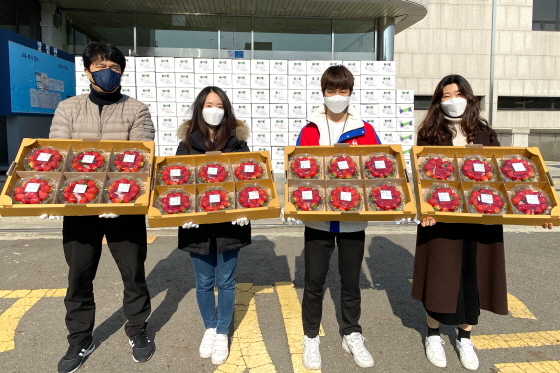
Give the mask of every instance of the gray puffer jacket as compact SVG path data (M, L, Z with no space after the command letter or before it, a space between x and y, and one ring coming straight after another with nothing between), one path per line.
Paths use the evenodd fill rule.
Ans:
M49 138L66 139L98 138L109 140L120 140L153 141L155 136L155 130L148 107L139 101L124 94L120 100L113 104L104 106L100 114L98 106L89 99L89 95L85 94L70 98L61 102L56 109L50 130Z

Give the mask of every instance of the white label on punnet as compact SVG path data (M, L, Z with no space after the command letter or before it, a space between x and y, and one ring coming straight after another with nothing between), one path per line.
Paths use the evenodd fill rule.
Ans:
M46 162L50 160L51 156L51 154L47 153L40 153L37 158L37 160Z
M177 206L181 204L181 197L172 197L170 198L169 199L169 205L172 206Z
M34 193L38 192L40 185L39 183L28 183L24 191L27 193Z
M78 184L74 186L73 193L85 193L87 189L87 185L83 184Z
M480 201L483 203L488 204L492 204L493 202L493 195L489 194L481 194L480 197Z
M340 199L344 201L350 201L352 200L351 193L349 192L341 192L340 195Z
M82 162L84 163L91 164L95 160L95 156L91 155L84 155L83 159L82 157Z
M244 172L247 173L253 173L254 171L254 165L245 165L244 168Z
M120 183L118 187L117 192L124 193L125 193L129 192L130 188L130 184L124 183Z
M301 161L300 164L300 168L303 169L310 169L310 161L306 160L308 161Z
M173 177L180 177L181 175L181 170L179 169L174 169L170 170L170 176Z
M257 191L250 191L248 194L249 199L259 199L259 192Z
M391 191L386 190L382 190L381 193L381 199L392 199L392 195Z
M517 172L521 172L526 171L526 170L525 166L521 163L512 163L512 165L513 169Z
M474 171L477 172L485 172L485 168L484 164L480 163L474 163L473 166Z
M135 155L128 154L123 157L123 162L131 163L135 161Z
M539 204L539 200L538 195L526 195L526 199L528 204L531 204L535 205Z
M222 200L221 199L219 194L213 194L209 196L209 202L212 203L218 203Z
M450 197L449 193L445 192L441 193L441 191L438 195L440 202L449 202L451 200Z
M374 165L376 169L385 169L386 167L385 161L374 161Z
M313 198L313 196L312 191L302 191L302 199L305 200L312 200Z
M338 165L339 169L344 170L344 169L348 169L349 168L348 163L347 161L341 161L336 163L338 163Z
M209 167L207 172L209 176L210 175L217 175L218 173L218 168L216 167Z

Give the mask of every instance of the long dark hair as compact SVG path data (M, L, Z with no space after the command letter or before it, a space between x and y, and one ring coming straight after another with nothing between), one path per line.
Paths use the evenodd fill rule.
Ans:
M197 131L201 134L206 149L220 150L224 148L230 136L237 126L237 122L229 99L223 90L214 86L208 86L201 91L196 98L192 107L193 117L192 115L191 124L188 129L186 135L186 142L189 148L191 147L190 140L190 136ZM204 120L202 113L207 96L211 92L216 93L220 98L222 102L224 113L224 117L220 125L215 132L214 143L214 147L211 146L210 135L208 127Z
M484 130L489 131L490 127L487 120L480 116L480 105L478 99L474 94L469 82L463 77L459 75L448 75L440 81L434 91L426 117L420 124L418 134L418 139L422 140L434 145L444 145L449 139L453 139L456 134L455 128L450 121L445 119L444 114L440 106L444 87L451 84L457 84L462 97L467 100L467 105L464 114L462 115L461 128L467 139L467 143L472 143L478 130Z

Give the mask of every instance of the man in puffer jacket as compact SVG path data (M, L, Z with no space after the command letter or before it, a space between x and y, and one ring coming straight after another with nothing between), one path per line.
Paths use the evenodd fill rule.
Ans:
M124 328L132 348L133 361L142 362L150 359L155 348L146 334L146 321L151 312L150 297L146 283L144 264L147 252L145 215L117 216L111 213L98 216L66 216L63 222L63 249L69 269L68 280L69 284L64 302L66 307L66 325L69 331L67 338L70 346L58 365L58 372L74 372L81 366L84 360L95 348L92 336L95 317L95 305L93 291L93 282L101 255L102 239L106 237L110 251L120 271L124 287L123 308L127 321ZM50 138L69 139L98 138L112 140L128 140L153 141L155 133L148 106L121 93L120 81L126 65L125 55L112 44L92 42L86 47L83 56L85 70L91 82L91 93L70 98L60 103L55 112L50 131Z
M352 354L356 363L361 367L370 367L374 365L373 358L364 345L365 339L362 335L362 329L359 323L361 312L361 292L359 284L360 272L364 254L366 222L358 221L305 221L304 241L305 280L302 307L302 317L304 333L303 350L303 365L308 369L321 369L320 341L318 334L321 320L324 294L324 287L332 253L336 244L338 251L339 271L341 279L341 309L342 321L340 327L343 349ZM373 127L369 123L362 121L358 112L350 105L350 101L355 78L345 66L331 66L322 74L321 85L325 105L313 113L308 119L309 123L301 130L297 143L298 146L322 146L340 143L348 143L352 145L374 145L380 142Z

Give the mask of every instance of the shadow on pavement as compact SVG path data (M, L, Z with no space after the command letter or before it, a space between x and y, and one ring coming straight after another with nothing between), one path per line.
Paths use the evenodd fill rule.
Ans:
M156 309L152 308L152 312L148 320L148 335L153 337L171 318L178 308L178 305L188 292L195 287L195 279L191 264L189 255L179 249L175 249L170 252L167 258L160 260L148 275L146 279L152 299L161 293L166 292L165 297ZM98 346L112 335L121 329L126 322L126 318L121 307L99 325L95 329L93 334Z

